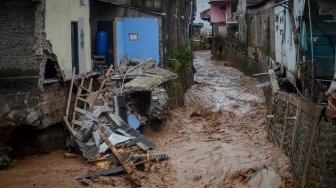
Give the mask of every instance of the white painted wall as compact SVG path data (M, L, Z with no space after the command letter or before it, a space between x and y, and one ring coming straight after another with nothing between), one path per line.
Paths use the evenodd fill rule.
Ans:
M299 26L300 20L301 22L300 17L303 16L305 5L305 0L294 0L294 7L293 11L294 17L296 28L300 27Z
M79 45L80 54L79 61L79 74L88 72L92 70L91 56L90 23L89 24L90 10L89 5L82 5L80 0L46 0L45 17L45 28L47 40L49 40L52 45L52 49L56 56L59 64L61 68L64 73L66 81L70 79L72 75L72 65L71 42L71 21L78 21L79 29L81 24L83 28L84 39L84 43L83 48Z
M276 62L281 64L282 66L286 68L287 78L293 83L295 83L295 79L294 76L297 72L296 67L297 69L296 60L296 52L295 48L294 39L291 26L288 10L280 6L274 7L275 17L275 54Z

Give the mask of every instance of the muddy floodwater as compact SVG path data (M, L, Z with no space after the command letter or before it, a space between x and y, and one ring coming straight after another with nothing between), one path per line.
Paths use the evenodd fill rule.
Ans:
M150 166L146 172L135 172L134 177L142 183L142 187L249 187L247 183L248 177L255 171L266 166L272 166L281 178L284 187L292 187L292 181L288 166L289 160L278 148L267 139L266 128L266 106L265 99L261 90L254 87L257 83L255 79L245 76L233 67L221 66L221 62L211 62L209 51L201 51L195 53L196 58L194 64L197 71L195 75L196 84L189 89L185 96L185 105L172 111L170 117L162 131L158 132L151 132L146 135L157 145L156 151L165 151L170 155L171 159ZM85 186L73 179L77 175L93 170L98 167L86 165L84 160L78 158L64 159L63 155L64 151L58 151L53 153L24 160L18 161L14 168L4 171L0 171L0 187L78 187ZM127 183L120 181L114 185L128 187ZM105 185L98 183L88 185L92 187L101 187Z

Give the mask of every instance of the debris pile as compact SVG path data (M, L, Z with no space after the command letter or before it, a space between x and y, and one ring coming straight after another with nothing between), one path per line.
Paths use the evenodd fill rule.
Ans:
M112 66L110 66L100 82L99 86L94 92L93 79L82 78L78 87L77 93L74 104L72 114L69 113L71 107L70 103L74 82L74 75L72 79L66 114L63 118L66 127L70 134L67 140L67 146L76 150L89 162L103 168L100 170L76 177L76 179L83 181L86 178L93 179L100 176L116 174L124 171L129 174L133 172L135 168L140 168L144 163L161 161L170 158L166 153L156 153L149 150L155 148L155 144L143 135L138 129L143 125L145 125L149 117L138 111L143 108L133 98L126 95L136 96L138 92L149 92L154 91L165 97L164 90L160 85L168 80L177 78L176 74L155 66L155 62L150 60L142 61L131 59L126 57L118 70L113 70ZM155 118L160 117L159 110L163 111L165 99L158 99L155 95L155 107L148 107L149 111L155 111L153 113Z

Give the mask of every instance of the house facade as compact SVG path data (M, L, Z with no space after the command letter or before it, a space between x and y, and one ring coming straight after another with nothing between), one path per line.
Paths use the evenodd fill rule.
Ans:
M0 20L2 24L0 31L0 85L1 89L0 94L0 118L3 122L0 126L0 133L3 139L18 126L23 125L41 129L60 122L65 112L69 89L69 82L75 69L76 78L94 74L95 68L91 58L97 53L96 44L96 35L98 30L105 30L109 33L107 55L111 55L112 61L116 68L123 57L128 56L145 59L146 58L153 58L158 66L165 66L173 56L174 49L182 46L190 48L191 44L192 27L195 5L194 1L173 1L151 0L147 1L89 0L2 0L0 8Z
M294 187L332 187L336 181L334 174L335 168L335 160L332 153L336 151L334 135L336 131L335 126L335 92L336 88L333 80L335 71L335 3L328 0L298 0L288 1L240 0L238 4L239 44L231 44L225 47L224 58L235 61L235 66L251 76L253 75L263 83L264 93L268 101L267 126L268 138L284 152L290 159L290 167L294 182Z
M210 8L208 11L208 16L205 16L207 12L207 10L200 14L202 19L210 21L211 24L213 28L213 35L218 35L226 37L226 36L235 34L235 29L232 28L237 28L236 9L237 11L237 1L229 0L211 0L210 2L209 0Z
M65 107L68 93L68 87L66 81L71 79L74 66L78 75L87 73L92 70L91 63L89 13L89 4L81 1L69 0L55 1L51 0L31 1L15 0L13 1L2 1L0 19L3 26L0 31L1 39L0 79L1 91L1 111L0 115L2 122L0 129L5 132L12 130L18 125L28 125L38 128L43 128L56 123L61 122Z

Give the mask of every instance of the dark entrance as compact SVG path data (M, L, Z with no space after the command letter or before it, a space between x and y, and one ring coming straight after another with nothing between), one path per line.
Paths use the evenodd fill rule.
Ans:
M79 62L78 45L78 22L74 21L72 22L71 23L71 42L72 60L72 67L77 69L76 70L75 73L78 74L79 72Z

